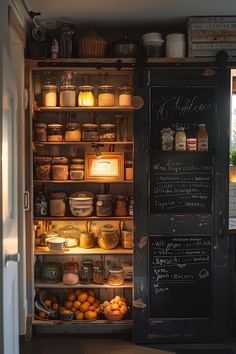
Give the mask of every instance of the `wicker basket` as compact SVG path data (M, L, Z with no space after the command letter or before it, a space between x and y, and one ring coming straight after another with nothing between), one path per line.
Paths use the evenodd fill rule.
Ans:
M110 321L118 321L122 320L125 316L125 314L107 314L103 313L105 318Z
M91 31L85 36L79 39L78 48L79 53L79 57L85 57L90 58L97 57L105 57L108 45L108 44L107 40L101 37L97 34L95 32Z

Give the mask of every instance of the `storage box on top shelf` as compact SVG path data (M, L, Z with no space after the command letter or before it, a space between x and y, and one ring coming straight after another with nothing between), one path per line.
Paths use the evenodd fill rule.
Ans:
M204 16L202 17L189 17L187 25L188 27L188 57L211 57L215 56L220 51L225 51L230 56L236 56L236 16L230 17L232 16L210 17Z

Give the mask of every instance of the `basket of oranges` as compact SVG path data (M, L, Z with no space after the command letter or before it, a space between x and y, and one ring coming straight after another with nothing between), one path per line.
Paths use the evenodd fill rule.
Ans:
M126 299L122 296L115 296L114 298L109 301L104 301L101 305L100 307L101 311L106 319L110 321L119 321L123 319L126 315L129 309L126 303Z

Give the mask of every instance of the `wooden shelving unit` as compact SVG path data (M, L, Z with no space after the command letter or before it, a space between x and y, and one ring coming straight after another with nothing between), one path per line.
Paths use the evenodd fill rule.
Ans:
M47 248L49 247L47 247L40 246L35 248L35 255L131 255L133 254L133 250L131 249L117 248L111 250L107 250L99 248L96 248L84 249L80 247L75 247L67 248L66 250L62 251L52 251Z
M105 181L91 180L67 180L63 181L53 180L34 180L34 184L76 184L80 183L78 184L97 183L102 184L106 183L111 184L117 183L122 184L131 184L134 182L131 180L114 181L110 180Z
M116 111L121 112L131 112L135 109L131 106L127 106L121 107L122 106L102 107L95 107L97 106L91 107L47 107L42 106L38 107L34 107L34 111L37 112L78 112L76 111L83 112L87 112L85 111L92 112L112 112Z
M90 146L91 145L97 145L95 144L104 145L132 145L135 143L132 141L99 141L89 142L85 141L75 142L66 142L62 141L64 142L36 142L32 143L36 146L47 145L59 145L57 146L64 145L82 145L80 146L86 145Z
M67 221L86 220L95 221L102 220L111 220L118 221L133 220L133 217L131 216L118 217L114 216L106 217L100 217L94 216L84 217L66 216L62 217L44 216L46 217L34 217L34 221L48 221L52 220L57 221Z
M75 285L65 285L65 284L61 282L59 283L51 284L39 282L35 282L35 288L39 288L56 289L73 289L77 288L88 289L94 288L92 289L101 289L99 288L106 289L114 289L119 288L117 289L128 288L132 288L133 286L132 282L131 281L127 281L122 285L118 286L114 286L104 283L106 284L92 284L94 283L88 284L84 284L80 283Z

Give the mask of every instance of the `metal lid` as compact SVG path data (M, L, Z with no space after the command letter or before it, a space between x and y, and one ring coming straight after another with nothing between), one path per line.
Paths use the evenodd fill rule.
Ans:
M113 225L109 224L107 224L103 225L100 229L100 231L110 232L117 231L117 230Z
M61 124L53 123L55 124L47 124L49 125L46 127L51 128L53 129L54 128L61 128L64 126Z
M110 85L102 85L97 87L99 88L97 89L114 89L114 86Z
M97 194L96 197L98 199L112 199L112 194Z
M109 272L114 273L120 273L124 272L123 268L121 267L112 267L114 268L109 268Z
M83 126L85 128L96 128L99 126L97 124L93 123L84 123Z
M109 123L103 123L105 124L101 124L100 127L101 128L114 128L117 126L115 124Z
M83 164L84 163L84 159L77 158L73 158L72 160L71 158L71 163L78 164Z
M46 83L41 87L44 89L57 89L57 86L51 83Z
M91 91L95 88L93 86L89 85L81 85L80 87L79 85L79 90L84 90Z
M69 130L74 130L80 127L80 124L77 122L67 122L66 125L66 129Z
M68 84L64 84L66 85L61 85L60 88L60 90L76 90L76 86L74 85Z

